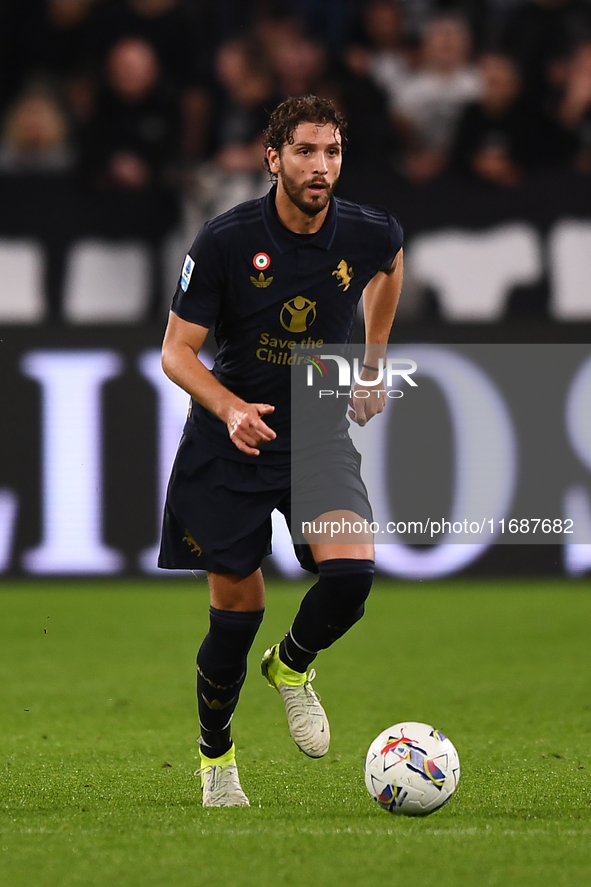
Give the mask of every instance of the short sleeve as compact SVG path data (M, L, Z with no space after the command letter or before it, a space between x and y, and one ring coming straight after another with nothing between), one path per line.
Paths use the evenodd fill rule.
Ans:
M220 312L225 285L224 265L218 245L208 226L205 225L195 240L184 261L176 291L172 301L172 311L184 320L209 328L214 326Z
M379 270L386 272L390 270L395 259L403 244L403 230L397 218L392 214L388 212L389 220L389 243L385 261Z

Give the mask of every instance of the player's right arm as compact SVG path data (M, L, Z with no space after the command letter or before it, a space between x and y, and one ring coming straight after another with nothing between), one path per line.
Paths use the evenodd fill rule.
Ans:
M276 433L260 418L274 411L274 407L268 404L247 403L221 384L199 359L199 353L206 339L208 328L182 319L171 310L162 348L162 367L168 377L187 392L191 397L222 420L227 426L230 438L236 447L244 453L254 456L259 456L258 444L276 438Z

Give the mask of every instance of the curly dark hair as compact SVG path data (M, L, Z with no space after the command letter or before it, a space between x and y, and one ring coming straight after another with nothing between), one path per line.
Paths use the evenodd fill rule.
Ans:
M347 123L345 118L330 100L311 95L288 97L271 114L269 124L263 134L263 143L265 150L271 148L279 152L285 144L293 144L293 134L298 125L302 123L316 123L320 125L332 124L335 129L339 131L343 150L346 144L346 137ZM271 172L266 155L264 161L265 168Z

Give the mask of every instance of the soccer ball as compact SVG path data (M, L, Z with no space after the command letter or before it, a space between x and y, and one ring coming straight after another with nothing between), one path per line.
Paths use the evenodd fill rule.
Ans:
M384 809L392 813L413 816L429 815L449 801L457 786L460 775L460 764L457 752L450 740L441 732L426 724L415 722L403 722L395 725L382 732L370 745L365 762L365 780L367 789L372 798Z

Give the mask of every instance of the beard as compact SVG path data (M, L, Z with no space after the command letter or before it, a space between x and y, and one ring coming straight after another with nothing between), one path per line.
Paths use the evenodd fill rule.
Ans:
M336 185L336 179L331 185L324 180L316 179L312 179L300 185L292 178L287 174L281 162L280 171L281 181L286 194L290 200L301 212L310 217L313 217L324 210L329 202ZM310 184L315 181L322 182L325 189L317 194L310 194L307 190Z

